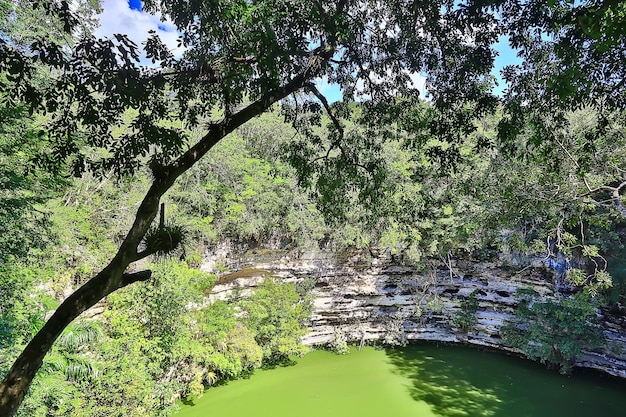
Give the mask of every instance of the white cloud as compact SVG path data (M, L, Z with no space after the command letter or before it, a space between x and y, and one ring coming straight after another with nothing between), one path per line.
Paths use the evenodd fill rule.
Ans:
M125 34L134 42L140 46L148 37L148 30L156 30L161 39L175 55L179 55L183 53L183 48L178 48L178 33L173 23L169 21L161 21L161 15L151 15L147 13L130 9L129 5L127 0L104 0L102 3L103 13L98 16L101 25L95 31L96 37L112 37L113 33Z

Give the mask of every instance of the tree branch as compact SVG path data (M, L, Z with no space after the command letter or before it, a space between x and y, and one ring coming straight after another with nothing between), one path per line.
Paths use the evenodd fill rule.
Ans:
M601 188L592 189L588 183L586 178L583 174L583 181L585 185L588 190L588 193L582 196L589 195L592 193L594 193L600 190Z
M576 167L580 169L580 166L578 162L564 145L555 137L556 138L554 138L557 143L567 155L572 162L573 162Z
M347 0L339 0L337 3L336 11L336 15L343 13L345 7L347 2Z
M626 219L626 207L621 203L620 198L620 192L622 188L626 187L626 181L624 181L617 187L613 190L612 194L613 202L621 216Z
M131 263L139 261L157 253L158 252L157 248L152 250L145 250L137 252L135 256L131 259Z
M307 83L305 87L315 95L320 101L323 105L328 115L339 133L341 138L345 137L344 136L344 130L338 118L334 114L325 96L316 88L315 84L311 83Z
M143 270L145 271L140 271L132 273L124 273L122 277L123 285L126 286L136 282L142 281L146 281L151 278L152 272L151 270Z
M606 202L612 201L613 204L623 218L626 218L626 208L621 202L620 197L620 193L622 189L626 187L626 181L622 182L621 184L616 187L612 187L603 185L594 189L592 189L588 183L586 178L583 176L583 180L588 191L588 192L580 196L581 197L590 196L594 205L602 205L602 203L597 201L591 195L601 190L606 190L611 192L611 200L607 200Z
M210 126L207 133L193 146L172 163L164 167L154 179L139 207L132 225L114 257L104 269L69 296L57 309L22 352L0 384L0 416L11 416L15 414L44 358L62 331L81 313L109 294L134 282L148 280L152 274L149 270L132 273L123 272L132 263L150 254L146 252L137 253L137 249L157 215L161 198L171 187L177 178L189 169L216 144L228 134L254 117L264 112L273 104L305 86L308 81L319 75L322 65L307 65L303 72L297 75L284 85L271 91L230 117ZM321 46L313 51L309 60L316 63L325 62L334 54L334 46Z

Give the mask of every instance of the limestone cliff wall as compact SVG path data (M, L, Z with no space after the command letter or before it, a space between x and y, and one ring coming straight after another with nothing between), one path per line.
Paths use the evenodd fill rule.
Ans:
M216 255L204 265L210 271L217 257L228 266L230 273L222 275L210 296L214 299L227 297L237 287L243 296L261 282L266 274L289 281L314 280L314 308L309 333L303 341L308 344L325 344L333 341L338 333L343 333L348 340L363 343L373 340L382 340L388 343L404 343L410 340L425 340L464 343L511 351L501 342L500 331L503 323L513 315L516 305L515 293L520 288L530 288L547 297L555 296L552 274L537 260L522 271L506 266L504 262L484 262L454 261L436 266L431 271L421 272L398 261L388 254L357 251L340 253L318 252L293 252L270 250L250 250L238 255L221 253ZM613 375L626 378L626 317L605 314L603 319L607 345L605 349L586 353L577 365L601 370ZM475 290L479 305L478 322L474 329L466 334L451 326L452 319L459 310L460 301Z

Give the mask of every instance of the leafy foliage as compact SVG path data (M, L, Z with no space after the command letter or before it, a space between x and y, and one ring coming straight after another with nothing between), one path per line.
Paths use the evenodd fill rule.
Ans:
M10 263L0 263L0 350L7 349L14 345L21 345L28 340L43 326L46 308L52 307L46 297L42 297L40 292L35 289L35 272L32 266L18 262Z
M1 107L0 112L0 226L1 235L0 242L0 262L7 262L15 256L24 256L32 248L42 247L48 239L48 219L45 213L35 209L38 205L57 195L65 183L61 177L53 175L41 169L30 169L29 162L42 148L40 141L43 134L36 120L28 116L24 107Z
M601 345L604 339L602 334L597 325L596 307L588 294L582 292L569 297L553 301L545 301L540 299L531 291L522 291L518 294L519 300L515 319L501 330L505 341L512 346L519 348L529 358L540 361L550 366L558 367L561 373L569 373L575 361L584 349L588 349Z
M55 351L47 357L43 369L48 372L59 371L65 375L67 381L74 382L85 381L97 376L98 374L94 361L85 353L88 349L101 340L103 336L103 332L97 323L79 322L74 325L67 328L60 338L58 339Z
M476 313L478 309L478 301L476 297L478 290L475 290L470 293L468 297L461 300L460 303L460 309L453 318L452 321L453 325L457 327L466 333L472 329L476 325L477 321Z
M299 341L305 333L304 325L310 316L312 309L312 301L307 297L301 298L292 283L279 283L276 279L266 278L260 286L256 288L252 296L242 301L241 307L244 314L246 325L256 334L255 339L263 351L264 358L271 363L283 362L291 356L304 354L307 350Z
M51 115L49 132L51 152L40 156L40 162L52 168L67 159L76 174L89 170L103 173L111 169L118 173L136 172L148 157L154 169L172 162L192 143L187 131L176 126L193 129L202 125L217 105L227 117L246 100L256 100L298 76L322 76L344 88L346 103L358 96L374 99L362 118L369 121L367 136L354 130L344 135L337 124L331 125L330 147L342 151L328 157L340 162L335 164L313 164L307 169L320 172L319 188L326 198L332 198L328 188L330 177L340 173L361 191L364 201L373 196L374 188L368 190L361 173L374 180L381 175L373 166L377 161L373 131L385 131L384 122L406 102L395 102L401 96L414 102L419 92L410 79L412 73L427 72L430 77L435 108L445 111L446 117L430 118L426 128L456 139L459 131L467 128L467 116L493 107L496 99L488 94L489 70L495 56L490 46L497 38L493 15L486 10L453 6L447 2L436 2L413 7L399 2L371 5L340 1L336 5L317 3L312 7L301 7L290 1L254 4L235 2L212 3L194 2L189 3L146 1L143 9L172 18L180 33L185 52L180 58L169 52L156 33L150 35L143 52L157 67L143 67L139 62L139 48L125 35L119 34L113 39L96 39L85 33L69 48L37 38L31 43L3 42L3 70L12 75L5 84L5 90L14 92L10 101L24 99L31 108ZM298 87L308 89L313 97L301 96L295 103L290 118L298 126L302 110L318 113L322 110L313 84L303 79ZM58 75L40 86L30 83L37 66L49 67ZM62 2L56 9L66 27L78 24L79 20L65 9ZM449 105L476 100L476 106L448 111ZM110 126L127 126L117 137ZM86 152L83 145L106 152ZM352 152L368 148L375 152L359 154ZM384 26L370 25L371 21L386 21ZM48 2L41 2L44 7L56 8ZM325 65L331 56L335 65ZM314 141L315 146L321 150L321 141ZM337 166L338 172L324 171ZM439 59L454 55L454 60ZM419 21L420 31L414 29Z
M102 317L94 321L83 321L69 327L59 338L52 351L47 357L18 415L42 415L96 417L107 415L143 416L148 415L168 415L177 408L173 401L183 396L191 400L202 396L207 386L252 372L264 364L271 364L307 350L298 342L311 309L306 292L299 296L293 284L285 284L269 279L257 289L250 299L239 301L217 301L208 305L203 295L215 283L215 277L198 271L177 260L164 258L153 266L153 278L146 285L130 287L110 297ZM3 367L15 352L8 345L0 355L0 363ZM242 311L248 316L241 319Z
M276 155L261 156L254 148L265 138L261 137L263 124L254 124L247 128L246 135L254 136L247 140L235 134L216 146L216 153L209 155L203 160L182 179L180 187L174 187L168 198L172 215L177 217L196 238L212 244L227 239L243 242L248 241L258 244L275 240L282 240L287 244L297 242L306 247L305 241L323 236L324 225L312 202L297 188L293 176L287 167L275 159ZM280 127L287 130L289 126L281 122Z

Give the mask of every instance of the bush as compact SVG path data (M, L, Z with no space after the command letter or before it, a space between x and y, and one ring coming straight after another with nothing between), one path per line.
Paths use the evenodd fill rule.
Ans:
M550 367L557 367L561 373L568 374L576 360L580 355L583 349L597 347L604 343L604 338L597 322L596 309L593 299L585 292L578 293L570 297L547 301L541 300L533 290L522 290L517 292L520 300L514 319L505 325L502 330L502 335L505 342L511 346L521 349L526 356L546 364Z
M470 294L467 299L461 300L460 305L460 310L457 312L452 321L454 326L460 329L466 333L473 329L477 322L476 313L478 309L478 301L476 297L478 290L474 290Z

